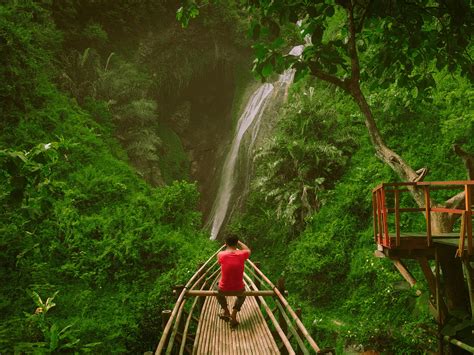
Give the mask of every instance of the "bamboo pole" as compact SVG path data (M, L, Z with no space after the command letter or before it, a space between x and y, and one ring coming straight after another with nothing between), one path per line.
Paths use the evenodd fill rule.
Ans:
M301 321L302 318L302 310L301 308L297 308L295 311L296 314ZM299 329L297 329L298 334L300 338L303 338L303 335ZM303 353L301 349L300 349L297 351L297 355L301 355Z
M317 353L321 350L316 343L309 334L309 333L301 321L300 321L295 313L286 300L276 287L273 284L259 269L255 269L257 273L261 276L263 280L269 284L273 289L278 297L282 302L283 305L287 310L291 316L295 321L298 327L301 331L310 345ZM249 260L247 261L255 268L254 264Z
M280 303L276 302L277 305L280 311L281 316L283 317L286 322L289 329L295 338L299 346L299 347L305 355L309 355L309 352L303 342L298 333L295 329L290 320L286 314L284 309Z
M193 316L194 309L195 309L197 304L200 299L199 297L196 297L193 302L189 311L188 317L187 317L183 332L183 340L180 347L179 354L179 355L183 355L184 353L187 336L191 320L192 320ZM201 286L201 290L206 286L206 282Z
M288 331L287 322L285 322L285 319L282 313L283 312L283 313L285 312L280 309L282 308L280 306L279 319L279 323L281 327L285 334L288 334ZM277 289L283 294L285 294L285 282L283 277L280 277L277 282ZM279 305L279 303L282 301L278 300L277 300L276 304Z
M229 291L221 292L222 295L227 296L238 296L242 295L247 296L275 296L275 292L271 290L249 290L247 291ZM219 295L219 291L215 290L190 290L186 292L186 296L197 296L214 297Z
M217 261L216 261L205 270L201 275L198 280L197 279L194 283L189 289L193 289L198 286L201 282L212 269L217 265Z
M190 285L194 282L195 278L204 270L209 262L216 257L219 252L225 247L223 246L222 246L201 266L198 270L191 278L187 283L185 286L186 289L188 289Z
M254 282L258 290L260 290L261 286L261 283L259 278L258 277L254 277ZM260 269L260 264L259 262L255 262L254 264L256 268ZM256 299L258 306L260 306L260 302L259 298L256 298Z
M461 348L472 353L474 353L474 347L471 346L454 338L452 338L448 336L444 336L444 340Z
M175 322L171 336L169 340L166 352L166 355L170 355L174 345L174 340L178 331L178 330L183 312L184 306L186 302L186 300L184 300L181 304L178 311L176 318L176 322Z
M290 355L294 355L296 354L291 345L288 339L283 331L280 326L277 320L268 306L266 302L263 297L259 296L262 305L266 311L273 323L277 332ZM244 274L244 276L252 287L256 287L251 278Z

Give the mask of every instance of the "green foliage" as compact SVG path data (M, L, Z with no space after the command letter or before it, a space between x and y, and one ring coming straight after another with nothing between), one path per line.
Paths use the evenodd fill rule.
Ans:
M51 61L54 47L54 43L60 42L60 34L52 25L47 12L42 9L40 5L32 1L23 1L21 2L9 2L0 6L0 65L0 76L1 80L0 91L0 99L2 103L0 110L1 121L0 130L6 130L10 122L17 122L18 115L31 107L37 107L42 104L41 90L47 82L49 73L41 69Z
M290 64L299 70L309 71L317 76L322 73L344 79L354 75L351 54L354 49L359 53L362 79L367 82L374 76L379 79L372 82L372 88L386 87L396 80L399 87L415 87L420 95L434 86L434 80L429 66L435 59L437 70L445 68L453 74L459 67L463 75L472 78L473 72L470 63L468 38L472 35L472 5L467 1L459 1L451 5L441 2L416 1L407 5L404 1L379 1L375 3L354 3L347 1L323 2L309 2L300 0L291 3L260 1L248 2L248 11L253 15L252 35L260 42L256 48L256 59L255 70L263 77L267 77L272 70L281 71ZM288 26L295 25L300 20L299 42L303 44L306 36L311 37L311 43L307 45L301 58L286 55L285 34ZM353 50L347 40L355 35L355 47Z
M323 104L331 94L331 89L325 86L326 93L320 88L320 84L310 81L305 85L295 89L292 99L282 114L284 118L279 121L279 131L256 157L259 168L254 182L256 191L264 197L266 202L276 207L276 217L295 227L300 228L304 225L305 218L324 204L322 198L324 191L333 187L335 182L342 174L349 158L356 146L353 129L342 126L336 112ZM317 89L311 85L319 85Z
M157 125L157 103L146 96L151 81L147 74L108 52L104 63L101 52L89 46L61 52L57 63L53 61L53 50L60 51L60 35L84 37L88 45L97 40L104 44L106 27L99 22L89 22L84 32L62 33L55 28L49 16L50 12L36 3L12 2L0 5L0 40L7 45L0 47L2 64L0 86L3 103L0 136L0 280L0 310L2 317L0 328L0 353L22 352L41 353L85 352L99 353L124 352L137 353L154 349L161 327L159 313L173 303L171 286L184 281L193 273L198 262L206 258L214 247L199 230L201 216L197 211L198 195L196 185L181 181L159 188L148 187L127 163L127 154L112 135L122 131L129 155L157 159L162 154L167 153L168 183L182 173L184 155L179 139ZM36 312L26 290L33 290ZM56 84L74 98L68 97L56 88ZM174 166L172 161L177 155L181 157ZM42 295L55 295L45 300Z

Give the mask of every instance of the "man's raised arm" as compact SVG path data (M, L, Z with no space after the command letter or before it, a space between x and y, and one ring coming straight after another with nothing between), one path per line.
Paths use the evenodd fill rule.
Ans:
M239 240L238 245L241 250L248 250L249 252L249 256L251 253L251 251L249 247L242 242L240 241Z

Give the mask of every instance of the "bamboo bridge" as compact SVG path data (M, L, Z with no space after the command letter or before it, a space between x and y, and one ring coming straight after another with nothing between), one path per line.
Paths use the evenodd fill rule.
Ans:
M216 257L221 248L204 263L190 279L185 286L179 286L175 288L177 300L173 310L166 310L162 312L163 335L154 354L256 354L299 354L324 353L328 350L321 350L311 336L301 321L301 309L293 310L285 298L284 282L281 278L276 286L262 273L257 263L247 260L245 265L244 280L246 288L244 293L247 297L238 316L239 326L232 330L228 323L219 318L220 307L216 298L217 292L215 288L220 276L220 268ZM230 307L238 294L226 293Z

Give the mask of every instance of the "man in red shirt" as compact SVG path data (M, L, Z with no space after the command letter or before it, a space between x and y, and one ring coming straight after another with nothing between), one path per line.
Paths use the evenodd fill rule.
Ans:
M235 327L239 324L237 320L237 314L245 300L245 295L238 295L231 314L229 311L225 294L228 291L245 291L244 281L243 283L244 264L251 254L251 250L234 235L227 236L225 241L226 245L226 249L218 254L218 261L221 266L221 278L219 283L217 300L223 309L224 312L220 315L220 318L226 321L230 321L230 326Z

